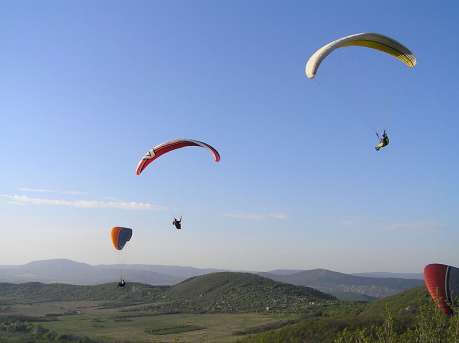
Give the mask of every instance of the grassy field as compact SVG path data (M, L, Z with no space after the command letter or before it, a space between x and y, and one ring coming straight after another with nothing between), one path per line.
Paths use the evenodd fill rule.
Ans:
M3 311L0 311L0 315L22 315L34 317L53 317L53 315L58 315L62 316L76 313L78 311L93 310L99 306L99 302L89 301L64 301L62 302L53 302L33 303L29 303L10 305L4 308Z
M132 311L135 307L124 307L113 309L105 309L100 307L101 303L86 301L55 302L13 305L1 315L21 315L34 316L38 319L48 319L49 321L39 323L41 326L61 334L67 334L86 337L102 342L234 342L243 337L245 333L256 332L271 327L280 326L288 320L294 320L295 316L285 314L253 313L225 314L157 314L150 312Z

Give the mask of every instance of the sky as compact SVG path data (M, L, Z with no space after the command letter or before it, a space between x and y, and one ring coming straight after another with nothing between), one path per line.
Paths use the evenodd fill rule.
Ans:
M325 268L345 272L389 271L396 272L421 272L425 264L435 262L459 265L457 214L459 204L457 134L459 126L457 111L459 64L459 46L455 39L459 9L457 2L346 1L91 1L3 1L0 5L0 150L0 218L2 225L0 264L20 264L42 259L67 258L92 264L119 262L108 236L113 225L131 227L135 231L122 256L124 263L162 264L252 270ZM365 48L340 49L328 57L312 81L304 76L305 61L317 49L333 39L360 32L379 32L401 41L415 53L418 63L413 70L387 55ZM189 147L162 157L137 177L134 169L145 152L155 145L177 137L206 141L220 150L221 163L215 163L206 151ZM375 130L388 129L392 144L377 154ZM173 216L183 216L183 231L176 231L171 224Z

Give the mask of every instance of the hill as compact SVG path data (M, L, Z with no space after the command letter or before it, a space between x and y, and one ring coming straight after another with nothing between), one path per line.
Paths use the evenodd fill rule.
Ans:
M189 304L194 311L213 312L268 311L288 311L295 312L320 303L335 300L332 296L307 287L301 287L277 282L254 274L246 273L220 272L192 278L172 287L167 293L172 298Z
M277 311L292 312L304 311L308 307L336 300L331 296L310 288L285 284L261 277L255 274L241 273L219 272L191 278L173 286L154 286L135 283L130 283L124 288L120 288L114 283L91 286L83 286L63 284L50 284L34 283L16 284L6 283L0 284L0 304L6 304L63 301L81 301L85 300L100 301L118 306L122 306L134 304L148 304L143 310L161 313L186 312L238 312Z
M281 274L259 273L261 275L280 282L291 283L289 284L311 287L347 300L350 299L352 294L375 298L380 298L390 296L411 288L417 287L423 285L423 281L419 280L395 278L376 278L364 277L348 274L340 273L323 269L313 269L315 270L303 271L291 274Z

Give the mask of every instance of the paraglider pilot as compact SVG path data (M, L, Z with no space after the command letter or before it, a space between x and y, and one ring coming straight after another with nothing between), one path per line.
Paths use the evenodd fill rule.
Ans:
M380 135L377 133L376 134L379 140L379 143L375 146L375 150L378 151L382 148L388 145L389 143L389 138L386 132L386 130L384 130L382 136L378 136Z
M178 231L179 229L180 231L181 227L182 217L180 217L180 220L179 220L174 217L174 219L172 223Z
M119 283L118 282L118 287L125 287L126 283L124 279L121 279Z

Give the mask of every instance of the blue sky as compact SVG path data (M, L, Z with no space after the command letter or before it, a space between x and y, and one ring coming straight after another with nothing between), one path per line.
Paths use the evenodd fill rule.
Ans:
M112 226L130 226L136 231L124 255L127 263L174 264L252 270L283 268L327 268L348 272L375 271L418 272L430 261L459 265L457 214L459 201L457 175L459 156L455 148L459 122L457 114L459 49L453 38L457 30L458 5L453 1L442 2L442 6L427 1L415 2L322 1L317 3L301 1L96 1L13 1L0 3L1 80L0 85L0 166L0 212L3 230L0 264L16 264L38 259L64 257L95 264L117 262L107 234ZM380 32L403 42L417 55L418 65L412 70L384 54L361 48L342 49L329 56L312 82L304 76L305 61L316 49L335 38L359 32ZM138 178L134 172L138 160L152 146L177 137L200 139L213 145L221 152L222 162L216 165L205 151L185 148L159 160ZM375 129L389 128L392 144L382 153L374 153ZM170 224L172 216L184 216L184 230L176 233Z

